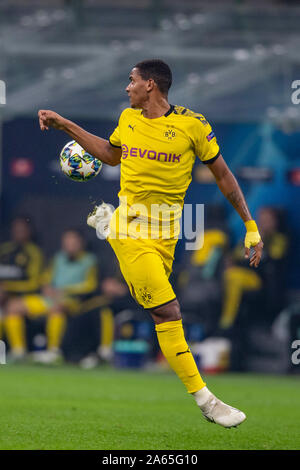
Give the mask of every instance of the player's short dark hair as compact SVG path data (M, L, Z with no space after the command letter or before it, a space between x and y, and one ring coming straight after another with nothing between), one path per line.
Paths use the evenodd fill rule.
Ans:
M25 214L17 214L19 215L15 215L11 221L11 226L15 224L16 223L20 222L28 227L29 230L31 234L32 235L35 230L34 229L34 225L32 220L30 216Z
M10 221L10 227L12 228L15 223L19 223L20 222L26 226L29 232L31 240L36 242L38 238L38 237L35 224L31 216L27 214L21 213L22 214L17 213L19 214L14 215L12 219Z
M140 62L136 64L134 68L137 68L143 80L149 80L151 77L155 82L160 92L167 95L172 83L172 73L170 67L163 61L159 59L149 59Z

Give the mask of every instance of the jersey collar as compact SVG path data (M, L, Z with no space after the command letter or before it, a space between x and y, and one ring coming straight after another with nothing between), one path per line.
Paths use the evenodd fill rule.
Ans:
M164 117L166 117L170 115L173 111L174 109L174 105L170 105L170 107L168 111L164 114Z
M146 118L143 116L143 112L141 109L141 115L145 118L143 119L153 120L151 121L158 119L160 119L164 117L168 117L174 110L175 106L174 105L170 105L170 107L167 112L163 115L157 118L151 118L153 119Z

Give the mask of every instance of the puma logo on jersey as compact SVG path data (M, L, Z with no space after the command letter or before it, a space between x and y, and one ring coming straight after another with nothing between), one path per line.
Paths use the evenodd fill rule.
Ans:
M187 353L190 353L191 352L189 348L185 351L176 353L176 357L177 356Z
M131 126L129 123L128 128L132 129L132 131L134 131L134 127L136 126Z

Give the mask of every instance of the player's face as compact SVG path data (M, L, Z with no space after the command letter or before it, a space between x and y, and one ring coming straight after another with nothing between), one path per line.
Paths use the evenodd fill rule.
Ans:
M277 219L273 211L267 208L261 208L259 212L258 219L258 225L260 229L261 232L265 234L265 235L274 233L277 229Z
M75 256L80 253L83 249L83 244L81 238L77 233L73 232L70 231L63 234L62 241L62 250L70 256Z
M29 225L24 221L22 220L15 220L12 225L11 231L11 235L13 240L18 243L24 243L30 240L31 236Z
M144 103L146 102L148 98L149 84L149 80L143 80L139 73L137 68L133 68L130 74L129 79L130 82L126 88L126 92L127 92L130 100L130 104L132 108L142 108Z

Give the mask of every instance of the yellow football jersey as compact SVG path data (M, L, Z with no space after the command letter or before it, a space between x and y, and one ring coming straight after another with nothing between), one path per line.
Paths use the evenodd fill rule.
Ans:
M202 114L196 113L181 106L172 106L166 114L158 118L150 119L143 116L141 109L126 108L120 116L118 126L109 138L111 145L122 148L120 190L119 194L120 200L127 197L127 207L137 204L144 204L149 210L152 204L165 204L179 208L174 218L180 217L185 195L192 178L192 169L197 155L203 163L212 163L220 154L218 143L210 125Z

